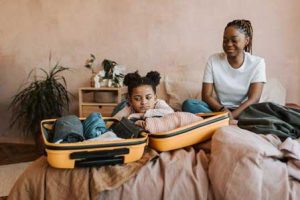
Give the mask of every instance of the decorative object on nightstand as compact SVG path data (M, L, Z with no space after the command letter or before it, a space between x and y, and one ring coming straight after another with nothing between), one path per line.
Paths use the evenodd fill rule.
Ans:
M90 58L86 60L86 64L84 66L89 69L91 70L92 74L90 81L90 85L91 87L95 87L99 85L98 83L97 85L95 84L99 82L99 78L97 73L95 72L94 67L93 65L96 58L93 54L90 54Z
M126 98L127 91L127 87L102 87L98 88L90 87L85 87L83 88L79 88L79 116L82 117L86 117L92 112L98 112L102 114L102 116L107 117L111 116L112 112L116 105Z
M101 78L100 83L105 87L121 87L123 86L123 82L125 71L125 67L121 65L118 65L115 61L107 60L109 59L104 59L102 63L103 69L98 74Z
M90 54L90 58L86 61L85 67L91 70L92 71L91 84L90 86L93 87L97 88L102 87L121 87L123 86L123 82L125 71L125 67L121 65L119 65L114 61L106 59L102 61L101 65L103 68L103 70L101 70L97 73L95 72L94 67L94 63L96 59L96 57L92 54Z

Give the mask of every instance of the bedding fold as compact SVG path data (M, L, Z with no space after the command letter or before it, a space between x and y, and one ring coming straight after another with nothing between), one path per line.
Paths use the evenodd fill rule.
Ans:
M105 191L100 194L100 200L119 199L126 200L141 199L145 200L172 199L194 199L201 200L214 199L210 189L210 185L207 174L208 165L209 159L203 150L196 150L200 148L187 147L187 148L175 150L173 151L160 153L158 158L149 162L131 179L120 187L110 191Z
M243 196L243 199L276 199L280 200L297 199L300 192L299 177L300 172L299 161L299 151L300 143L296 140L289 139L282 143L278 137L274 135L261 135L245 130L239 128L235 126L229 126L218 129L212 138L212 144L211 159L209 167L209 176L216 199L239 199Z

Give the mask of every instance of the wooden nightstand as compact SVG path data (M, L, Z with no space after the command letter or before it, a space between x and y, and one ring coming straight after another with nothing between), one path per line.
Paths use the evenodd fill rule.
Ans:
M119 103L124 99L126 98L127 90L126 86L121 88L107 87L95 88L89 87L85 87L83 88L79 88L79 116L82 117L86 117L92 112L97 112L101 113L102 116L106 117L110 117L115 106Z

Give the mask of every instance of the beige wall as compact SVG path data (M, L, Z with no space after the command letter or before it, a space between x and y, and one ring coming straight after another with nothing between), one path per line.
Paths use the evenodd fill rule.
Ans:
M0 111L0 134L15 132L7 128L9 114L7 108L11 97L25 80L29 71L35 67L43 67L47 69L49 53L52 52L52 59L53 63L57 61L64 65L72 68L71 72L65 73L70 91L76 95L78 87L87 86L90 72L82 66L90 53L95 53L98 64L106 57L128 66L128 71L137 70L144 72L155 69L175 77L182 74L190 75L192 79L201 79L206 60L210 54L221 51L222 36L224 27L228 21L237 18L246 18L252 21L254 28L254 54L266 58L268 78L278 78L287 89L287 101L300 104L300 46L299 37L300 29L298 25L300 18L300 1L296 0L243 0L225 0L221 1L213 0L192 0L188 1L180 0L90 0L86 1L78 0L1 0L0 5ZM71 111L77 113L77 98L75 98Z

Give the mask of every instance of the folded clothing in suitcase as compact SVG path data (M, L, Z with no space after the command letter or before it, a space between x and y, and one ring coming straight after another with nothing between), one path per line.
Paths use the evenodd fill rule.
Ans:
M126 139L130 138L134 138L138 136L141 132L145 131L144 129L136 125L135 124L134 122L124 117L117 123L112 124L111 128L114 133L118 135L118 137L124 138Z
M56 144L51 142L51 133L54 127L55 119L49 119L41 121L41 129L42 135L45 145L45 151L46 149L48 163L53 167L58 168L69 168L91 166L100 166L116 164L121 164L131 162L138 160L142 157L143 153L148 141L148 134L144 132L140 132L137 138L116 140L108 141L90 141L71 143L64 143ZM108 127L115 122L118 122L118 120L114 118L108 117L107 118L103 117L104 121L106 122L106 126ZM82 118L80 120L84 122L85 118Z
M196 121L188 125L183 126L179 128L176 128L170 131L163 132L153 133L149 135L149 146L154 149L160 151L167 151L177 149L188 146L198 143L202 142L211 138L215 130L223 126L229 125L229 120L228 113L224 112L215 112L213 113L202 113L196 114L205 119Z

